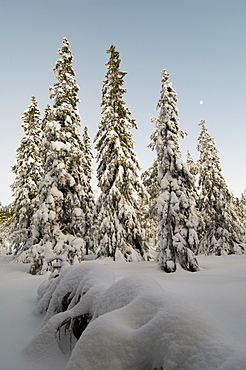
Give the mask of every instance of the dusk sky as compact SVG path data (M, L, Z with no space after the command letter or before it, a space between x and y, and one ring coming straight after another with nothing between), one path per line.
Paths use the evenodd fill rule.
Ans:
M10 185L15 181L11 168L15 163L16 151L24 134L21 117L30 104L31 95L35 95L42 117L46 104L53 104L49 97L49 88L55 81L53 69L58 58L57 50L61 47L63 36L69 40L74 59L73 64L80 90L79 96L81 100L79 108L82 119L82 127L87 125L92 144L101 118L101 90L106 70L105 64L108 59L107 49L113 44L120 53L121 63L120 69L127 72L124 86L128 91L124 96L133 118L137 120L138 130L132 130L135 143L135 150L144 171L150 166L156 154L146 147L155 128L149 117L157 114L155 108L160 95L161 83L161 70L166 68L178 97L180 128L188 133L188 137L180 141L184 162L186 158L186 152L188 148L195 160L199 157L196 148L200 128L198 125L201 119L205 119L209 133L214 138L220 155L223 174L231 191L238 197L245 188L246 184L245 160L246 156L246 72L246 0L240 0L93 0L0 0L1 57L0 62L1 75L0 80L0 172L1 176L0 197L2 204L8 204L12 201Z

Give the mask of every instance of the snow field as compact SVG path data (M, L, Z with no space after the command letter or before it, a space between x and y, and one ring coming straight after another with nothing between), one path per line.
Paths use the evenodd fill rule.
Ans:
M106 258L73 266L76 272L67 279L68 288L74 285L73 298L75 303L76 293L85 288L81 306L72 304L67 311L56 313L51 310L39 328L42 318L31 313L35 306L35 291L43 281L42 287L38 290L39 298L36 311L45 306L45 295L52 286L52 279L48 280L48 276L32 276L27 273L29 265L9 263L9 257L0 258L0 265L2 300L1 308L4 334L1 339L0 354L0 369L9 370L77 370L82 369L91 370L100 368L116 370L127 369L181 369L235 369L242 370L246 368L246 325L245 321L246 307L246 273L245 268L246 256L199 257L199 263L205 269L195 273L189 273L179 267L175 275L164 274L154 262L128 263L114 262ZM72 352L62 353L61 344L54 334L47 336L47 327L55 329L61 316L70 314L75 307L80 313L83 307L91 310L92 319L80 338ZM55 311L60 305L59 295L51 294L47 301ZM58 290L58 284L51 290L64 293L65 275L69 276L69 267L60 277L62 283ZM28 358L23 356L23 348L29 349ZM84 279L84 284L78 285Z

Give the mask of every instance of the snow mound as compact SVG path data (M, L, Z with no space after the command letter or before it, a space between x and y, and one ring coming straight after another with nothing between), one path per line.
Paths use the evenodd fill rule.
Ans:
M54 351L57 352L57 342L64 353L70 350L74 345L88 323L93 316L94 310L98 300L105 290L115 282L115 275L111 270L99 264L85 262L77 265L70 266L61 271L60 276L53 278L48 282L44 282L38 289L39 302L35 311L38 313L46 312L41 329L33 340L26 349L25 354L32 357L37 355L40 356L50 354Z
M155 280L142 276L131 276L122 279L114 284L101 296L94 313L93 319L82 334L71 355L66 370L97 370L99 366L101 370L115 370L132 369L136 370L173 369L192 370L202 369L241 370L246 367L246 347L230 338L209 313L200 308L192 307L185 299L174 294L165 292Z

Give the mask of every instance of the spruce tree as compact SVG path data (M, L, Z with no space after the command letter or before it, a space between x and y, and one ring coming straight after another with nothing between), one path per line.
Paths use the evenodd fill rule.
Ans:
M11 219L13 215L13 212L12 205L7 206L3 206L0 200L0 225Z
M143 221L145 226L146 232L146 238L149 244L154 244L155 246L158 242L158 228L157 205L157 199L160 193L160 185L158 171L159 173L159 161L157 156L150 167L142 173L141 177L144 185L149 195L146 199L143 209ZM158 122L154 116L150 120L156 124L156 129L154 133L150 137L151 141L148 147L154 150L156 146L156 142L158 134Z
M99 248L98 252L98 256L103 256L112 257L114 260L121 259L128 261L136 260L140 261L146 258L146 250L144 230L141 224L138 204L138 198L144 196L145 192L143 187L138 177L138 171L140 167L138 160L134 151L134 143L131 132L129 131L132 127L137 128L135 119L131 118L131 113L123 99L123 95L127 90L123 87L125 72L120 71L120 63L119 52L115 50L115 46L111 45L107 52L109 55L109 60L106 64L107 70L102 90L102 116L95 139L97 154L96 159L98 164L97 169L98 186L102 191L96 203L95 215L95 219L97 223L97 232L95 232L95 244Z
M94 242L93 238L94 233L93 228L93 216L95 205L95 201L93 191L91 186L92 176L92 161L93 157L89 134L88 133L88 129L85 125L83 133L84 157L84 171L87 178L85 184L85 189L84 193L85 197L85 202L83 203L84 207L83 211L85 215L85 230L84 234L86 254L91 253L89 252L94 252Z
M238 202L240 204L238 205L239 211L239 216L243 226L245 234L246 232L246 188L243 193L242 193L240 198Z
M31 233L31 223L32 217L37 208L37 200L38 188L43 172L43 159L40 150L42 137L41 132L41 125L40 112L38 108L38 104L35 97L31 96L31 103L22 116L23 122L22 126L24 130L25 134L20 143L20 145L16 152L16 164L11 168L15 175L15 181L12 185L14 199L13 206L14 213L12 226L10 231L11 235L11 246L15 253L16 256L28 247L26 245Z
M198 164L196 163L195 162L189 150L187 152L187 162L188 168L191 173L196 176L198 173Z
M13 209L12 204L7 206L3 206L0 200L0 248L6 250L8 254L12 254L13 251L10 242L10 231L13 220Z
M148 169L143 172L141 177L143 184L148 192L148 196L142 206L142 216L143 222L146 232L146 239L149 245L156 246L158 241L158 235L157 228L158 230L157 207L157 197L159 196L160 188L158 176L158 162L156 158L152 165Z
M235 196L234 195L232 192L232 199L233 205L242 226L244 230L244 234L246 231L246 217L245 219L246 213L246 203L245 190L243 194L242 192L240 198Z
M78 130L81 120L77 106L79 102L78 94L79 88L75 79L75 74L72 64L73 58L68 40L64 37L62 47L58 52L61 57L57 60L54 70L57 81L50 89L50 98L54 100L52 108L47 108L43 124L44 136L43 144L44 156L46 160L44 168L44 175L40 183L39 192L39 207L33 218L31 257L33 261L30 271L33 275L45 272L48 268L48 264L57 259L62 263L72 264L82 260L85 252L85 242L88 226L85 212L87 199L88 177L85 173L85 165L84 146Z
M199 267L193 252L197 251L198 240L196 230L198 222L198 218L195 210L194 187L194 176L189 172L187 164L182 162L179 141L179 137L182 133L179 128L178 117L178 110L176 106L177 100L177 95L169 80L169 76L165 69L162 72L162 87L161 96L157 105L159 111L159 115L157 119L156 147L159 164L159 177L161 192L157 200L159 227L158 231L159 239L159 253L158 258L160 265L165 272L174 272L178 261L182 268L189 271L197 271Z
M236 211L232 195L223 176L218 151L215 144L214 138L211 137L205 125L205 120L200 121L201 130L198 139L198 149L200 156L198 161L199 175L198 181L200 189L198 204L198 208L201 213L202 219L202 223L199 247L199 253L220 255L225 254L244 253L244 231L241 223Z

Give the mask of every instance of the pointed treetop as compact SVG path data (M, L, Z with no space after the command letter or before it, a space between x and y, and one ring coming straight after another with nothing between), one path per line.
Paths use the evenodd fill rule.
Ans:
M40 120L40 112L38 108L38 103L34 95L31 98L31 103L28 108L23 114L22 117L21 117L23 121L22 126L25 132L26 132L31 129L36 127L37 124Z
M119 52L115 50L115 46L111 45L107 51L110 55L108 62L106 64L107 68L107 72L105 75L105 79L103 82L102 95L102 99L101 106L103 107L101 113L104 114L111 115L114 122L124 124L129 128L133 127L137 128L136 120L130 117L131 112L127 106L126 108L126 103L123 99L123 95L127 92L127 89L123 87L124 81L124 76L128 73L119 70L121 60L119 57Z
M176 120L179 112L176 106L176 104L178 100L176 91L173 89L172 84L169 80L169 75L165 69L163 69L161 73L162 83L161 97L160 98L157 105L157 110L160 109L160 116L164 113L168 121L169 120ZM163 106L163 102L164 100L164 104Z
M201 120L199 124L200 127L201 125L201 130L198 139L198 143L197 148L200 153L200 157L198 161L199 165L202 166L204 162L210 169L216 165L217 169L221 172L221 178L222 176L222 170L219 156L218 154L219 152L216 146L214 138L210 135L206 126L205 125L205 120Z
M115 50L115 46L113 45L111 45L109 49L105 51L108 53L110 53L110 57L108 63L107 61L106 66L107 66L112 64L112 60L114 60L114 68L117 69L119 68L121 61L120 57L119 59L120 54L119 52ZM128 73L126 72L122 72L124 75Z
M70 49L70 45L67 39L64 36L62 44L62 48L60 49L58 49L58 54L60 54L64 60L69 61L67 62L72 63L73 57ZM72 71L72 74L75 75L75 73L76 72Z
M53 107L56 108L65 104L72 105L72 108L76 108L77 103L81 101L80 100L77 95L79 91L79 87L77 83L76 84L75 73L72 64L73 58L72 54L68 40L65 37L63 40L62 48L58 50L58 54L62 56L57 61L54 68L55 75L58 81L50 88L50 98L54 99L54 103ZM69 109L69 105L67 108ZM79 124L79 122L76 123Z

